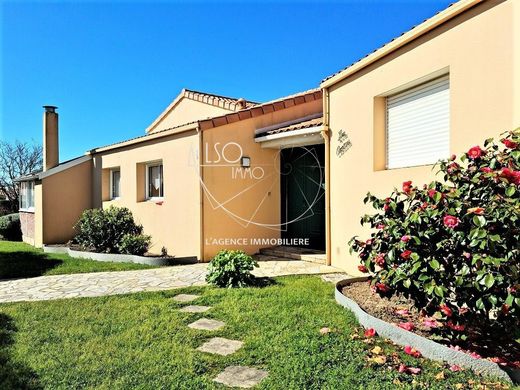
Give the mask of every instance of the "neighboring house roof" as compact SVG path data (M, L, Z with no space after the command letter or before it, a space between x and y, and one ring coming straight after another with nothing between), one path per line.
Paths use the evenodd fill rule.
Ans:
M195 121L154 132L141 136L136 137L123 141L95 148L87 152L89 155L103 152L140 143L167 136L197 129L203 130L254 117L319 99L323 96L320 89L312 89L264 103L256 105L250 107L236 112L203 120Z
M18 182L27 181L40 180L47 177L65 170L73 167L87 161L91 160L92 156L88 155L85 155L68 160L61 163L57 166L53 168L49 169L45 171L36 171L26 175L18 177L13 181Z
M482 2L482 0L462 0L455 3L450 4L447 8L439 12L432 17L426 20L422 23L416 26L375 50L369 54L336 73L323 79L321 85L322 88L327 88L333 85L374 62L416 39L472 7Z
M283 97L278 99L253 106L252 107L235 112L199 121L201 130L203 130L228 124L266 114L291 107L297 105L317 100L322 98L322 93L321 89L318 88Z
M240 98L234 98L213 94L197 91L187 89L183 89L177 97L170 104L152 123L146 130L147 133L151 131L162 119L166 117L171 110L183 99L185 98L222 108L223 109L231 111L236 111L256 105L257 103Z

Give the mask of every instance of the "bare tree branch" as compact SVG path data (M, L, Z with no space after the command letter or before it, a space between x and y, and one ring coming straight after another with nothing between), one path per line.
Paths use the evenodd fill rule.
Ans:
M16 142L10 143L4 141L0 141L0 194L4 195L9 202L13 211L18 207L19 190L18 185L13 180L20 177L42 169L42 149L41 145L30 144L26 142L22 142L17 140Z

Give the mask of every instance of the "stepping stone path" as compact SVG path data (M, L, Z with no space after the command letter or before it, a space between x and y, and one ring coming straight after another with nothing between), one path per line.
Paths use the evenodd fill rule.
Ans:
M231 354L235 352L243 346L243 342L242 341L226 339L226 338L215 337L211 339L196 349L203 352L204 352L226 356Z
M214 379L214 381L231 387L249 388L255 386L261 381L268 376L268 372L261 370L253 368L241 366L232 366L228 367Z
M180 309L181 312L194 313L202 313L207 311L212 308L209 306L189 305L190 306L186 306Z
M250 388L257 385L261 381L268 376L268 372L263 370L244 366L229 366L215 378L214 381L230 387ZM245 344L241 341L228 339L219 337L213 337L197 348L198 351L225 356L232 354L239 350ZM224 322L212 319L205 318L201 318L187 325L188 327L194 329L212 331L219 330L225 326ZM190 313L202 313L211 309L211 306L193 305L188 305L181 308L180 311ZM201 297L200 295L186 294L179 294L173 297L176 302L185 303L193 301Z
M193 329L206 330L211 331L218 330L225 326L225 323L221 321L214 320L212 319L202 318L190 324L187 326Z
M173 298L175 301L183 303L188 302L194 301L200 297L200 295L186 294L179 294L173 297Z

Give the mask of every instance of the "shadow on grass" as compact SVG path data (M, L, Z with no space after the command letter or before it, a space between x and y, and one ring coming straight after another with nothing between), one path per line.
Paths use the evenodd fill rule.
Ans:
M21 363L13 361L11 355L10 349L13 343L13 338L14 334L17 330L11 317L7 316L6 314L0 313L0 389L43 389L35 372Z
M12 252L0 252L0 280L4 279L23 278L41 276L45 274L45 272L62 264L63 260L51 259L44 253L21 251L14 251Z
M255 277L251 286L251 287L262 288L278 284L278 283L275 279L268 277Z

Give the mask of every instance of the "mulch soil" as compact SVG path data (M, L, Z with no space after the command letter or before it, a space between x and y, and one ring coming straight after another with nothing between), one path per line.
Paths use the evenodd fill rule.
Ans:
M395 295L389 298L382 297L371 291L369 281L365 282L355 282L344 287L342 293L347 297L353 300L365 311L371 315L396 326L405 323L413 323L413 333L467 353L473 352L474 356L488 359L500 364L520 369L520 339L515 340L512 334L518 334L519 330L499 333L495 331L485 331L469 327L464 332L467 336L467 340L451 340L440 334L439 329L429 328L423 324L424 316L413 306L413 301L401 295Z

